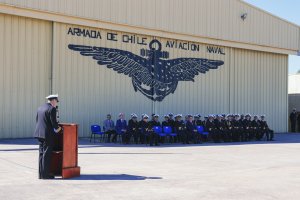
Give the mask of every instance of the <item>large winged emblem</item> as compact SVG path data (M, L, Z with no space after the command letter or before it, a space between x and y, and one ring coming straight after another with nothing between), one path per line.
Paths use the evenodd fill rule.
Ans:
M122 73L132 78L132 83L135 91L139 91L148 98L154 101L161 101L168 95L175 92L179 81L194 81L194 77L200 73L205 73L211 69L216 69L225 63L219 60L212 60L200 58L184 58L168 59L168 52L163 52L161 49L161 43L155 39L149 43L149 50L141 49L141 57L128 51L118 49L101 47L89 46L70 44L68 45L69 49L80 52L81 55L85 56L89 56L96 60L99 65L105 65L109 68L120 73Z

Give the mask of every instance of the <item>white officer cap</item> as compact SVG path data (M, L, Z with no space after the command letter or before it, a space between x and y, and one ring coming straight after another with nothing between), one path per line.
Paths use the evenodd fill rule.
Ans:
M150 117L146 114L142 115L143 119L147 119L146 118L148 119Z
M164 115L165 118L169 118L169 115Z
M50 100L54 99L58 100L56 101L59 102L58 98L58 94L52 94L46 97L46 99Z
M134 113L132 113L131 116L131 118L137 118L137 115Z
M153 117L159 117L159 115L158 114L154 114Z
M182 117L182 114L178 114L176 115L174 116L176 117Z

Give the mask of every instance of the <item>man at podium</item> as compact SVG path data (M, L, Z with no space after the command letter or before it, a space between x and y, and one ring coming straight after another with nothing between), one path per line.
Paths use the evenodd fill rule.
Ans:
M36 118L36 127L34 133L34 137L38 139L39 145L39 179L53 179L54 175L50 174L51 156L52 155L54 134L59 133L61 129L58 124L56 116L57 112L56 107L59 101L58 98L58 95L50 95L45 98L49 101L38 108Z

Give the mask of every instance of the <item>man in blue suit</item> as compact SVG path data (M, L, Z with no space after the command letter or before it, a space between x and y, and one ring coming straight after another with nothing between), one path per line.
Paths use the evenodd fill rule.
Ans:
M52 153L53 148L54 144L54 134L59 133L61 129L58 124L57 119L56 107L58 102L58 95L50 95L45 99L48 99L48 103L46 103L38 108L36 119L36 127L33 135L39 142L39 179L53 179L54 175L50 173L50 169Z
M122 142L126 144L128 144L130 139L129 136L129 134L127 132L127 120L126 122L124 113L120 113L119 115L119 119L116 122L116 128L117 134L122 136Z

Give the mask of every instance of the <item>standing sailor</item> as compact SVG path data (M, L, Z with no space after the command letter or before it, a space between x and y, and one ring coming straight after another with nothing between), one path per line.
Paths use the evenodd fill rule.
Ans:
M59 127L57 120L57 112L56 108L59 101L58 98L58 94L49 96L45 98L48 99L48 102L38 108L37 112L36 121L36 127L33 136L38 140L39 144L39 179L53 179L54 175L50 173L50 167L53 147L54 145L54 134L61 132L61 127Z

